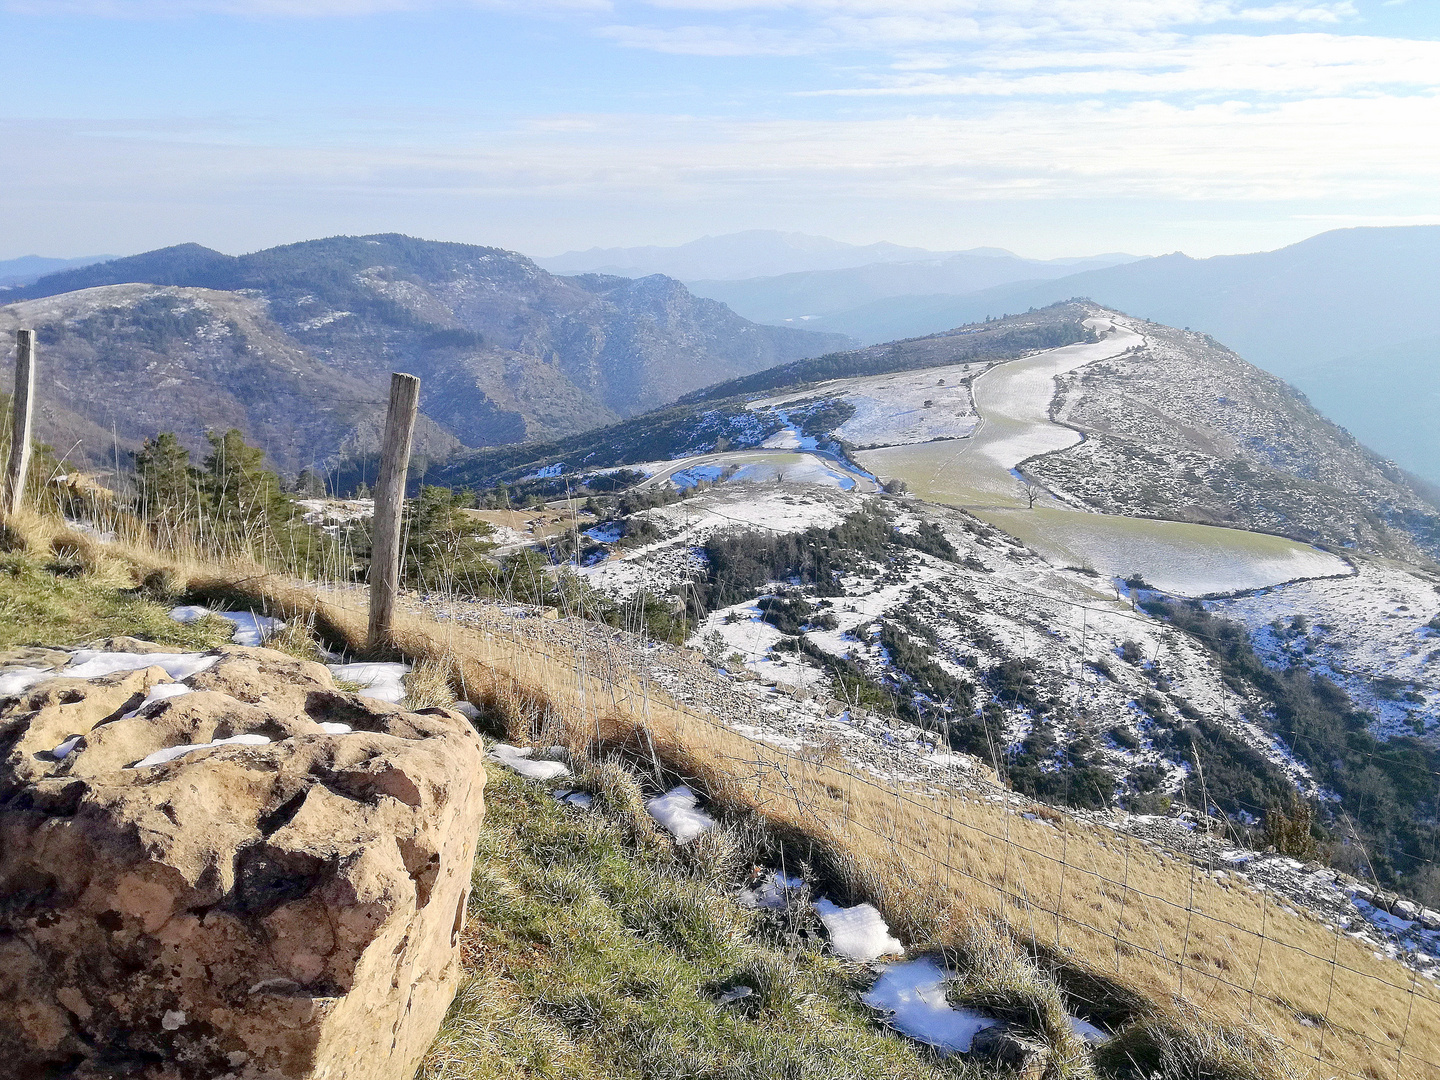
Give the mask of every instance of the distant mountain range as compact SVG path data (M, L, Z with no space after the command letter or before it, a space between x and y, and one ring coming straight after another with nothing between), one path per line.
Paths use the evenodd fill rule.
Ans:
M1272 252L1194 259L1179 253L1053 276L1037 274L968 291L963 262L946 278L947 259L924 267L876 264L830 274L791 275L752 281L696 284L696 292L722 299L748 318L841 333L867 344L926 335L968 323L1083 296L1130 314L1207 332L1260 367L1295 383L1337 422L1429 482L1440 483L1440 440L1432 417L1440 396L1440 226L1338 229Z
M1032 260L989 248L917 261L878 263L843 269L810 271L742 280L694 280L687 283L694 293L721 301L753 321L800 326L818 326L855 308L884 310L894 300L903 303L914 295L964 295L1006 284L1068 277L1080 271L1104 268L1134 261L1132 256L1109 255L1086 259ZM877 344L862 324L858 333L846 332L867 344ZM916 335L898 333L883 340Z
M113 440L127 447L160 430L175 430L196 447L206 427L237 426L265 446L277 465L290 470L369 452L376 446L390 371L406 370L422 376L420 445L428 456L585 430L660 406L697 387L849 345L846 337L750 323L716 301L696 297L669 277L554 276L521 255L495 248L425 241L389 234L308 241L234 258L193 243L55 273L0 296L0 329L36 328L42 365L41 435L81 460L107 457Z
M689 283L704 281L715 286L744 279L866 267L876 264L936 263L958 255L974 260L997 260L989 278L967 290L1010 281L1050 276L1036 271L1008 277L998 270L1001 265L1056 266L1061 273L1133 260L1137 257L1117 254L1091 258L1044 261L1023 259L999 248L977 248L962 252L929 250L883 242L860 246L808 234L767 230L751 230L719 236L708 236L682 245L623 248L594 248L535 260L538 265L559 275L593 272L635 277L661 273ZM814 313L787 310L782 318ZM701 295L724 298L702 290Z
M0 299L3 299L5 289L31 284L43 276L63 270L113 259L110 255L93 256L65 259L30 255L7 260L0 260Z

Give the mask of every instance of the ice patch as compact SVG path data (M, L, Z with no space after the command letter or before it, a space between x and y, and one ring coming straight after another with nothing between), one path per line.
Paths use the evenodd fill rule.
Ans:
M895 1030L940 1050L943 1054L968 1052L975 1034L1000 1022L973 1010L952 1007L946 999L945 983L951 975L932 959L922 958L914 961L886 966L870 990L861 995L861 1000L871 1007L891 1013L889 1023Z
M272 741L266 736L250 733L246 733L229 738L198 744L185 744L156 751L128 768L139 769L171 761L195 751L231 745L259 746L268 744Z
M824 898L816 901L816 910L828 933L833 951L842 956L858 962L870 962L884 955L903 955L904 945L890 934L888 927L877 909L866 902L849 908L843 908Z
M340 734L351 733L353 729L347 724L339 722L321 722L319 725L322 732L326 734Z
M725 991L718 996L716 1000L717 1005L725 1005L743 999L752 995L753 989L747 985L741 985Z
M783 909L788 906L791 894L803 888L805 882L800 878L788 877L776 869L756 886L743 890L736 899L741 906L752 909Z
M553 796L562 803L575 806L582 809L590 809L593 804L593 796L586 792L568 789L559 789L552 792Z
M75 750L79 743L84 739L84 735L73 735L54 748L51 753L55 760L62 760Z
M15 668L0 674L0 698L17 695L23 693L39 683L56 676L56 672L50 669L34 668Z
M529 760L534 748L518 748L509 744L497 743L491 749L489 756L518 774L529 779L543 781L571 775L569 767L562 762L538 760Z
M101 650L79 650L61 674L67 677L92 679L121 672L140 670L151 667L160 667L174 680L183 680L208 669L219 661L219 656L196 653L142 653L112 652Z
M326 665L334 677L360 686L359 696L372 698L398 704L403 700L406 693L402 678L411 671L411 666L401 663L361 663Z
M675 839L677 843L684 844L716 825L714 819L698 808L698 798L688 786L680 785L663 795L646 801L646 809Z
M144 711L146 707L154 702L166 699L185 695L193 692L192 688L178 682L160 684L151 688L146 697L137 708L125 714L122 718L127 719L135 717Z

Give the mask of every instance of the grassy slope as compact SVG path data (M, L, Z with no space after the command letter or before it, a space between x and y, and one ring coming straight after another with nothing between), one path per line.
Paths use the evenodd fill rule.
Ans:
M495 633L434 621L407 606L396 626L396 643L411 659L432 661L476 705L522 740L571 743L574 750L593 739L662 759L669 774L684 776L730 814L751 814L825 858L827 891L849 902L866 898L877 905L902 939L962 947L963 927L979 919L1006 922L1022 944L1031 937L1069 971L1105 971L1164 1018L1177 991L1198 1005L1181 1027L1184 1044L1200 1049L1207 1034L1241 1031L1247 1018L1290 1044L1301 1055L1321 1053L1326 1065L1303 1061L1304 1073L1430 1077L1415 1048L1434 1046L1440 1017L1432 986L1399 981L1403 970L1307 919L1288 917L1261 897L1221 886L1183 861L1054 813L1058 828L982 800L937 791L935 800L749 741L617 671L601 684L580 657L495 626ZM51 522L49 545L76 550L95 575L94 587L122 593L150 571L172 572L196 595L241 602L312 623L331 639L359 645L365 630L364 595L345 590L321 592L253 563L190 559L128 543L104 547ZM1210 1065L1174 1071L1174 1076L1279 1075L1286 1071L1278 1060L1246 1051L1247 1068L1228 1073ZM76 638L104 631L81 615L49 623ZM535 967L547 953L532 940L515 945L516 962ZM557 965L575 964L572 938L559 938L547 949ZM541 865L562 848L541 839L530 858ZM517 997L514 1015L523 1020L540 1014ZM1296 1020L1302 1014L1329 1017L1320 1029ZM561 892L567 918L582 908ZM685 978L698 979L721 969L692 968ZM495 891L484 881L476 903ZM121 583L121 558L132 568ZM524 895L518 870L512 885Z
M13 552L0 555L0 649L37 645L74 645L110 636L133 636L187 650L209 649L228 642L234 626L216 617L183 626L168 617L169 606L134 588L128 576L101 568L97 571L75 572L77 568L68 562Z
M420 1075L425 1080L527 1077L606 1078L714 1078L929 1077L974 1075L958 1058L943 1063L928 1052L870 1023L845 967L821 953L817 940L792 934L726 898L712 882L720 859L681 859L598 812L563 807L541 786L527 784L505 770L495 769L486 792L487 816L477 857L469 921L461 939L467 978ZM744 984L753 995L729 1005L715 1003L719 990Z

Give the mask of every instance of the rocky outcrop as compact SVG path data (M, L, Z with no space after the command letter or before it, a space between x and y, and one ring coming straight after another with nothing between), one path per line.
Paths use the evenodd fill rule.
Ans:
M483 814L482 744L465 717L442 708L414 711L336 690L327 669L268 650L232 647L179 688L158 665L91 679L52 677L0 707L0 1075L252 1080L309 1077L328 1080L410 1080L452 998L458 978L458 935L465 913L476 834Z

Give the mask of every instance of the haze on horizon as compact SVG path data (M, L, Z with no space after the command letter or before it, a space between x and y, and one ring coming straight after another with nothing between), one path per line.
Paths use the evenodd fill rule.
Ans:
M748 229L799 231L866 245L881 240L944 251L997 245L1037 259L1115 251L1208 255L1272 249L1335 227L1440 222L1440 12L1413 0L517 0L0 0L0 33L9 44L2 125L7 147L0 258L130 253L190 240L235 253L330 234L388 232L503 246L539 256L592 247L668 244Z

